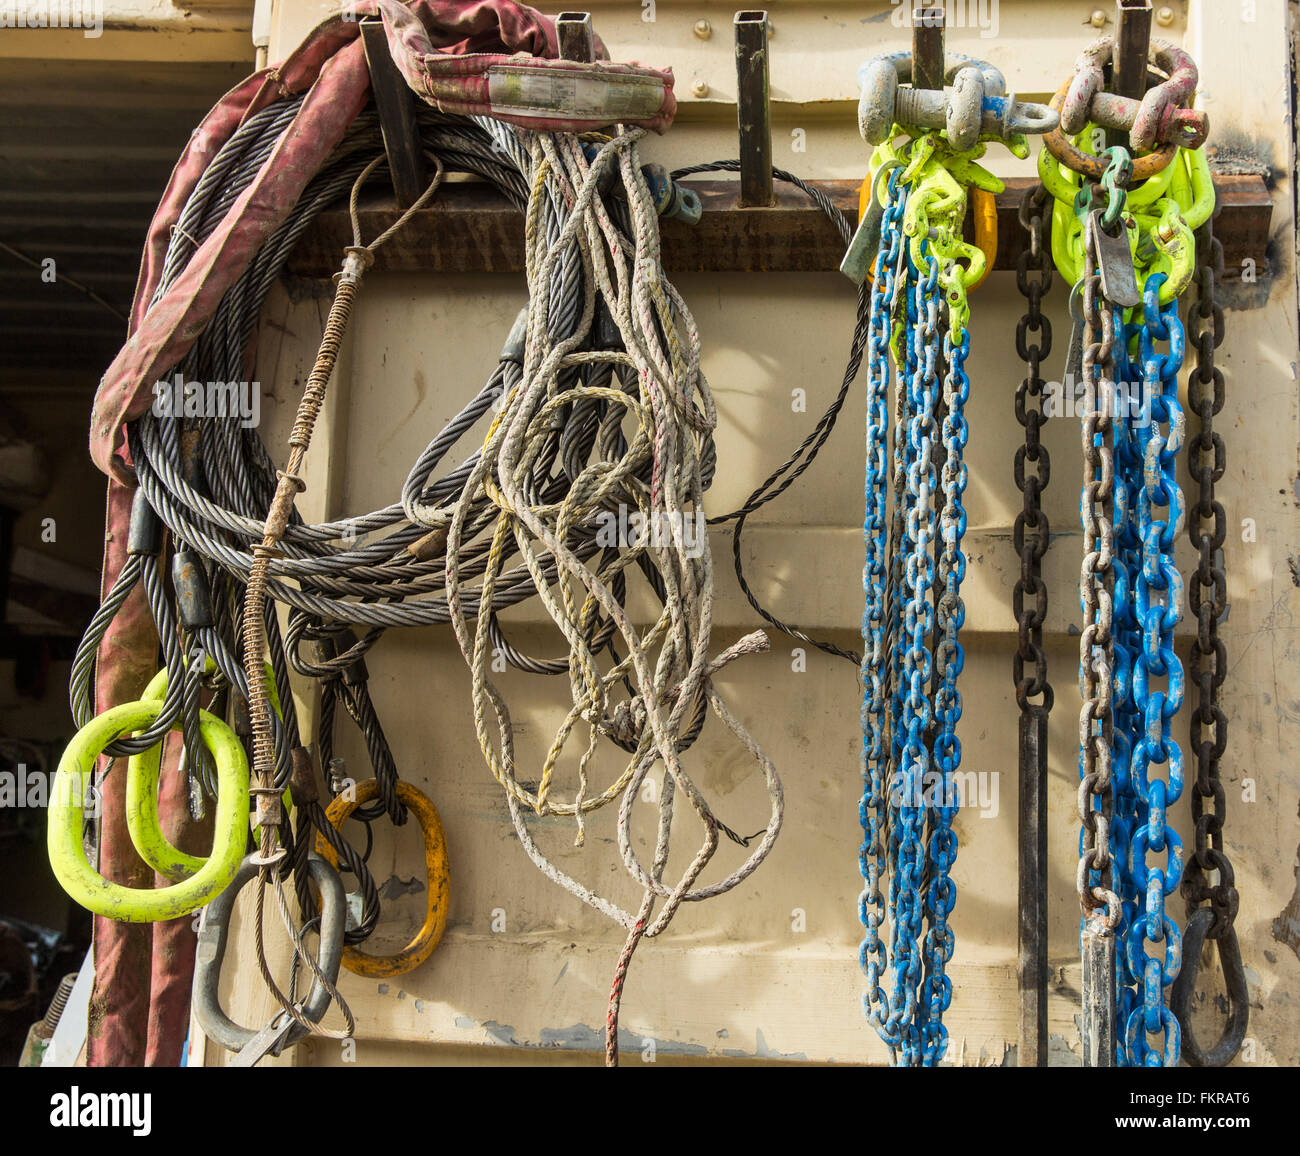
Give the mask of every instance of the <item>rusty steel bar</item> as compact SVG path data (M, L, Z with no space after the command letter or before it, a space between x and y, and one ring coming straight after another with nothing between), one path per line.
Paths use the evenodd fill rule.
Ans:
M697 225L661 219L664 266L669 273L739 271L834 272L845 254L842 238L822 211L799 191L777 186L772 208L762 214L741 209L737 181L689 179L682 184L700 197L703 212ZM437 208L421 209L378 252L373 272L453 273L523 271L524 221L520 210L494 189L482 183L445 184L439 192ZM1228 277L1240 276L1242 258L1252 257L1262 278L1272 275L1268 254L1273 200L1260 176L1219 176L1214 181L1217 202L1223 207L1215 222L1215 236L1222 241ZM345 205L325 211L307 228L289 260L288 271L298 277L328 277L337 271L337 253L351 241L351 226ZM1017 218L1020 197L1038 178L1011 177L995 199L998 218L998 247L993 268L1015 271L1018 253L1028 239ZM363 197L359 209L364 235L375 235L392 225L400 214L387 192ZM857 218L860 180L810 181L853 221Z
M912 11L912 88L917 89L929 89L942 91L944 87L945 59L945 34L944 29L946 10L943 4L924 3L915 5Z
M1047 839L1047 712L1040 707L1020 715L1019 819L1018 834L1018 1067L1046 1066L1048 1035L1048 904Z
M589 63L595 60L595 41L592 20L589 12L572 11L560 13L556 18L556 26L559 54L562 59L578 62Z
M1146 90L1147 62L1151 37L1152 7L1150 0L1117 0L1116 35L1111 89L1115 94L1137 100L1142 97Z
M1116 0L1116 29L1112 65L1111 91L1118 96L1140 100L1146 90L1148 56L1151 36L1152 8L1150 0ZM1128 145L1128 135L1126 131L1112 127L1107 130L1107 144L1112 145Z
M737 111L738 122L741 196L741 208L773 206L773 187L767 15L766 11L740 11L734 17L735 49L738 86Z
M429 186L420 145L420 132L416 122L415 96L392 60L382 21L375 16L361 21L360 27L371 80L371 86L380 120L381 132L396 201L400 208L409 208Z
M1081 938L1082 958L1082 1006L1081 1029L1083 1067L1116 1067L1116 940L1112 930L1105 925L1105 909L1098 909L1088 913Z

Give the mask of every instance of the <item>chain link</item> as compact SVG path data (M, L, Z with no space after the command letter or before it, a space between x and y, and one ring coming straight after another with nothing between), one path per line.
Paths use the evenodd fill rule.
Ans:
M1039 435L1046 416L1040 364L1052 354L1051 323L1040 307L1053 282L1053 265L1044 234L1045 188L1038 184L1024 191L1018 217L1031 242L1017 257L1017 284L1028 305L1016 329L1016 352L1026 364L1026 374L1015 394L1015 415L1024 430L1024 445L1017 449L1014 462L1014 480L1023 497L1023 506L1014 523L1013 545L1021 560L1021 571L1014 588L1014 611L1018 625L1018 646L1012 661L1017 701L1023 714L1048 714L1055 699L1049 681L1042 635L1049 601L1040 566L1050 540L1050 524L1040 502L1050 478L1050 456ZM1026 675L1026 664L1032 664L1032 674Z
M864 835L860 851L860 870L865 884L859 899L859 917L865 930L858 957L867 978L863 1012L892 1049L898 1047L898 1032L886 1027L889 1006L881 982L889 961L880 933L885 921L885 899L881 890L888 811L887 801L889 758L885 720L888 644L886 638L886 578L887 438L890 425L888 407L891 374L889 352L895 279L902 245L901 221L906 205L906 189L899 186L899 168L890 174L880 245L875 263L874 282L883 292L872 292L868 341L868 374L864 535L866 551L863 579L866 602L862 626L864 645L861 675L865 691L862 711L864 788L859 808Z
M1215 298L1215 280L1223 271L1223 252L1208 219L1198 232L1197 305L1189 314L1190 341L1196 350L1196 366L1188 381L1188 403L1200 426L1187 445L1189 473L1200 491L1187 519L1189 537L1198 554L1197 568L1189 589L1189 606L1197 621L1197 634L1191 645L1191 681L1196 690L1196 709L1191 713L1189 742L1197 769L1190 796L1195 839L1181 887L1188 914L1184 968L1172 992L1170 1005L1183 1030L1183 1057L1192 1066L1225 1066L1237 1055L1249 1023L1249 999L1235 922L1239 902L1233 869L1223 847L1226 798L1220 778L1220 762L1227 744L1227 718L1219 700L1227 672L1226 650L1217 629L1227 609L1226 580L1222 553L1226 535L1226 512L1214 491L1227 466L1223 436L1214 429L1214 418L1223 408L1226 390L1223 372L1216 364L1215 352L1225 338L1224 313ZM1200 964L1200 949L1205 938L1215 940L1227 987L1228 1020L1216 1045L1203 1050L1191 1028L1189 1007Z
M1165 912L1164 899L1178 888L1182 873L1182 844L1177 832L1166 824L1167 808L1177 802L1183 791L1183 755L1170 727L1184 697L1183 667L1173 648L1174 630L1183 617L1183 584L1172 551L1185 522L1185 503L1176 478L1176 459L1184 440L1184 414L1178 398L1178 376L1184 360L1185 339L1176 301L1162 308L1158 294L1167 277L1160 272L1147 277L1143 291L1142 324L1137 332L1142 369L1143 415L1129 418L1142 462L1142 482L1127 513L1141 543L1140 563L1132 578L1131 601L1141 641L1132 665L1132 701L1142 729L1132 746L1129 774L1137 805L1129 852L1133 895L1122 897L1134 903L1135 917L1125 933L1127 971L1141 987L1141 1006L1133 1008L1125 1022L1124 1043L1129 1066L1175 1066L1180 1052L1180 1028L1168 1005L1167 993L1181 967L1181 932ZM1146 1035L1163 1034L1163 1054L1147 1046ZM1163 961L1148 953L1147 944L1165 944ZM1164 869L1149 861L1162 853L1167 857ZM1168 768L1166 779L1151 774L1156 767ZM1164 690L1151 686L1153 678L1165 680Z
M863 1009L899 1064L934 1067L945 1055L949 1036L942 1020L954 992L946 971L956 945L948 919L957 898L951 872L956 856L957 772L962 751L955 731L963 709L956 684L964 661L959 635L965 617L959 589L967 566L961 545L967 521L962 501L968 478L962 455L969 435L963 408L969 396L966 296L962 268L945 255L951 227L946 221L912 253L903 235L908 201L926 181L900 170L890 175L872 289L868 361L864 649L863 772L860 918L865 932L859 955L867 980ZM899 374L893 413L889 411L890 354ZM880 939L885 918L890 922L888 951ZM892 464L885 452L892 427Z
M1196 778L1192 788L1191 806L1195 830L1193 851L1181 888L1190 914L1193 907L1208 901L1216 917L1209 938L1218 938L1231 929L1239 906L1232 865L1224 852L1222 834L1226 805L1220 774L1220 760L1226 749L1228 721L1220 704L1221 690L1227 674L1226 652L1217 627L1227 608L1226 578L1222 553L1226 535L1226 513L1214 490L1226 467L1226 453L1222 435L1214 429L1214 419L1226 401L1223 371L1216 365L1215 352L1225 337L1224 313L1214 296L1215 276L1222 270L1223 252L1208 221L1197 241L1203 257L1198 270L1198 304L1189 317L1197 359L1188 383L1188 404L1199 420L1199 433L1187 443L1189 472L1200 490L1188 519L1189 537L1198 554L1197 571L1188 591L1190 608L1197 621L1197 635L1191 646L1191 681L1196 688L1197 706L1190 719L1190 746L1196 761ZM1209 872L1218 872L1217 883L1209 883Z
M1115 387L1112 373L1116 326L1115 312L1102 296L1095 236L1087 231L1082 295L1086 332L1082 363L1084 393L1081 412L1081 440L1084 460L1081 515L1084 538L1084 557L1081 569L1080 592L1084 621L1080 642L1080 689L1083 702L1079 730L1081 779L1077 803L1081 827L1077 888L1084 913L1102 907L1117 913L1119 901L1113 889L1109 829L1113 802L1111 767L1113 719L1112 700L1114 649L1112 633L1114 584L1114 445L1113 420ZM1114 916L1107 914L1107 923L1114 927Z

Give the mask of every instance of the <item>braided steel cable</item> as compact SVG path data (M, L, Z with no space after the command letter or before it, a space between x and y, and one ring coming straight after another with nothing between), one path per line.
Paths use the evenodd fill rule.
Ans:
M750 606L771 626L828 654L848 660L858 667L862 661L862 655L814 637L776 617L760 603L745 577L741 549L741 539L747 518L768 503L782 494L811 466L830 435L862 363L871 327L869 286L865 283L859 290L855 324L848 357L838 393L796 450L755 489L738 510L708 519L711 525L735 521L732 538L733 563L738 583ZM773 168L773 177L800 189L823 211L835 227L846 247L851 242L853 229L843 214L824 193L784 170ZM718 171L739 172L740 160L722 160L675 170L672 175L674 180L690 175Z

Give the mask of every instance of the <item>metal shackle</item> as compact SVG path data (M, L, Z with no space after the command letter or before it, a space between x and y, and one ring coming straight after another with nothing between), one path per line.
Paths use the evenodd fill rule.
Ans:
M1200 79L1196 63L1186 52L1166 41L1152 40L1148 57L1168 78L1146 92L1140 100L1134 101L1104 92L1104 68L1114 55L1114 37L1103 36L1086 47L1075 60L1075 71L1060 110L1061 129L1070 136L1081 132L1089 120L1104 127L1128 131L1132 149L1146 152L1161 144L1175 144L1191 148L1200 147L1208 134L1208 116L1187 107Z
M1005 93L1005 79L992 64L957 54L949 54L945 79L950 86L942 91L903 87L912 76L912 59L910 51L874 56L859 69L859 129L863 139L874 146L886 142L895 123L926 128L945 129L950 144L961 152L973 147L981 136L998 137L1005 140L1017 134L1040 134L1050 131L1058 125L1058 115L1047 106L1019 101Z

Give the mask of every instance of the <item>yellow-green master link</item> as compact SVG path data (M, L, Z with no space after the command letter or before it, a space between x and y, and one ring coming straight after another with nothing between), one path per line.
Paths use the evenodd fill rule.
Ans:
M1136 271L1141 275L1166 274L1159 296L1160 304L1167 304L1182 294L1195 272L1194 230L1208 219L1214 208L1215 195L1208 160L1202 149L1179 149L1173 161L1164 169L1127 192L1124 223ZM1072 283L1077 282L1083 270L1083 219L1076 210L1076 200L1083 186L1078 175L1071 172L1044 149L1037 160L1040 178L1054 199L1051 235L1053 259L1062 276ZM1101 135L1090 125L1074 139L1083 152Z
M122 704L99 715L79 731L63 754L52 787L48 818L47 847L52 868L61 886L77 903L96 914L127 922L154 922L177 918L203 906L228 886L237 871L247 845L249 810L249 766L241 743L231 728L206 711L200 711L200 735L215 764L218 786L212 852L206 860L187 860L199 864L192 874L171 886L155 889L135 889L105 880L87 861L82 840L83 806L97 760L111 743L156 721L162 706L161 693L158 698ZM149 826L156 831L156 762L149 794L155 819ZM178 860L165 860L163 848L151 847L151 854L179 869ZM147 767L136 767L138 790L149 776ZM165 845L174 857L182 854Z
M159 818L157 794L163 751L161 743L129 760L126 790L126 821L129 835L138 855L151 867L173 881L180 881L196 874L208 860L203 857L191 856L170 844L163 832ZM143 693L142 702L161 702L165 698L169 676L166 668L157 673ZM273 682L268 682L270 700L276 712L281 713L278 698ZM215 662L208 656L205 666L207 672L215 671Z

